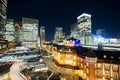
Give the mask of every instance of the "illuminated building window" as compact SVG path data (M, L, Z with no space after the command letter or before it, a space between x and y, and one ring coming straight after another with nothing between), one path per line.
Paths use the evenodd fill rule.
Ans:
M87 75L87 80L89 80L89 77Z
M74 60L76 60L76 56L74 56Z
M86 64L87 68L89 65L87 62Z
M120 58L120 57L118 58L119 60Z
M74 65L76 65L76 61L74 61Z
M71 65L72 64L72 60L66 60L66 64L70 64Z
M98 78L95 80L102 80L104 79Z
M63 63L63 60L61 60L61 63Z
M58 54L58 60L60 60L60 51Z
M118 80L118 73L115 72L113 75L113 79L116 80Z
M118 67L119 66L115 65L113 66L113 70L118 71Z
M103 75L101 70L97 70L96 74L97 74L98 77L102 77Z
M105 55L102 57L106 58L108 56Z
M80 65L79 61L78 63L78 67Z
M112 56L109 58L113 59L115 57Z
M83 61L82 57L81 59L81 63Z
M97 68L102 68L102 64L100 63L98 63L97 66Z
M110 71L105 71L105 76L106 78L110 78Z
M89 69L87 67L86 71L88 75L89 73Z
M105 64L104 67L105 69L109 70L110 69L110 65L109 64Z
M83 64L81 64L81 68L83 68Z

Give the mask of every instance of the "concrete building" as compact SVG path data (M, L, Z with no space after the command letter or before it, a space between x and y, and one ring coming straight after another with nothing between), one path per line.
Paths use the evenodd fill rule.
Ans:
M72 69L73 70L72 75L75 74L75 75L79 77L78 78L76 79L71 79L74 80L79 80L79 78L80 76L83 80L119 80L120 78L120 51L108 50L98 50L90 49L83 47L79 46L75 47L77 46L69 46L59 45L55 45L47 44L45 48L45 50L46 50L50 53L52 52L54 56L53 55L53 60L56 65L56 66L64 68L67 70L69 69L70 70Z
M23 38L22 45L27 47L30 48L35 48L39 45L37 45L38 41L38 20L36 19L22 18L22 26L23 34Z
M14 26L15 24L15 39L16 45L21 45L21 44L23 40L23 37L22 30L23 32L22 27L22 23L20 22L15 22Z
M40 43L43 44L41 43L45 42L45 27L41 26L40 29Z
M92 37L91 24L91 15L89 14L83 13L83 14L77 17L78 22L78 26L79 38L81 40L81 44L91 44L92 39L91 41Z
M5 29L6 27L5 38L7 40L13 42L15 42L15 28L13 19L7 19L6 22Z
M8 46L8 42L9 41L5 40L5 31L6 31L5 27L5 23L7 15L6 16L7 6L7 0L0 0L0 49L7 48ZM0 51L0 53L1 53L1 52Z
M78 39L82 42L80 43L83 44L87 45L92 44L92 37L91 24L91 15L89 14L83 13L83 14L77 17L78 22L72 25L71 28L71 37Z
M55 43L59 43L57 42L61 41L62 35L62 28L60 27L56 27L55 31L54 38Z
M76 38L74 39L79 39L80 35L79 37L80 33L79 35L78 23L74 23L76 24L71 25L71 37Z
M6 13L7 9L7 0L0 0L0 39L5 39L5 29L6 31L5 27L6 15L7 17Z

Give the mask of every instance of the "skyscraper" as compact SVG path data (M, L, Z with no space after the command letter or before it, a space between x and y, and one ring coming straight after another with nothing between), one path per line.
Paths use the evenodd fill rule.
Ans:
M62 28L60 27L56 27L55 31L54 40L56 43L60 41L61 41L62 37Z
M46 27L42 26L40 28L40 43L43 44L41 43L45 42L45 28Z
M96 31L96 35L99 36L105 37L106 31L105 29L97 29Z
M21 45L21 44L23 40L22 27L22 23L20 22L15 22L15 39L16 45Z
M83 13L83 14L77 17L78 23L79 39L80 39L82 44L90 44L91 42L92 37L91 24L91 15L89 14Z
M71 37L76 38L74 39L79 39L79 34L78 23L74 23L76 24L71 25Z
M7 0L0 0L0 39L5 39L5 29L6 31L5 26L5 22L6 18L7 14L6 16L7 4Z
M33 48L37 47L38 35L38 20L34 19L24 18L22 19L22 23L23 37L23 45L27 47L33 47Z
M6 40L10 41L15 42L15 28L13 19L7 19L6 22L5 29L6 27L5 38Z

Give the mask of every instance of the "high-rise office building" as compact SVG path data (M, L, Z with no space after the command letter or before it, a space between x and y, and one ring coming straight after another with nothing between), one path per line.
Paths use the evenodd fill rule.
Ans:
M38 35L38 20L36 19L23 18L22 20L22 24L23 36L23 40L22 44L27 47L37 48L35 47L37 47Z
M46 27L42 26L40 28L40 43L43 44L41 43L45 42L45 28Z
M7 14L6 16L7 4L7 0L0 0L0 39L5 39L5 29L6 31L5 26L5 22L6 18Z
M78 23L74 23L76 24L71 25L71 37L76 38L74 39L79 39L79 32L78 27Z
M21 45L21 44L23 40L22 27L22 23L20 22L15 22L14 26L15 24L15 39L16 45Z
M92 40L91 41L92 37L91 24L91 15L89 14L83 13L83 14L77 17L78 22L78 26L79 38L80 39L82 44L90 44Z
M56 27L55 31L54 40L56 43L60 41L61 41L62 37L62 28L60 27Z
M15 42L15 28L13 19L7 19L6 22L5 29L6 27L5 38L6 40L10 41Z
M89 14L83 13L83 14L77 17L78 22L72 25L71 28L71 37L76 38L74 39L79 39L81 42L81 44L85 44L86 45L87 44L88 45L92 43L92 37L91 24L91 15Z
M5 30L6 32L5 25L6 15L7 17L6 13L7 9L7 0L0 0L0 49L5 48L7 48L8 44L8 42L9 41L5 40Z

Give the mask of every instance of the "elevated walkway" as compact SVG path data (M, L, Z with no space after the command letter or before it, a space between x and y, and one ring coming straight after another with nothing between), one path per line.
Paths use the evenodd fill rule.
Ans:
M63 75L76 76L78 76L84 79L85 78L81 73L80 74L81 70L77 70L68 68L60 67L58 66L54 63L52 58L48 58L44 57L43 59L48 67L48 71L49 69L50 71L55 73L59 73Z

